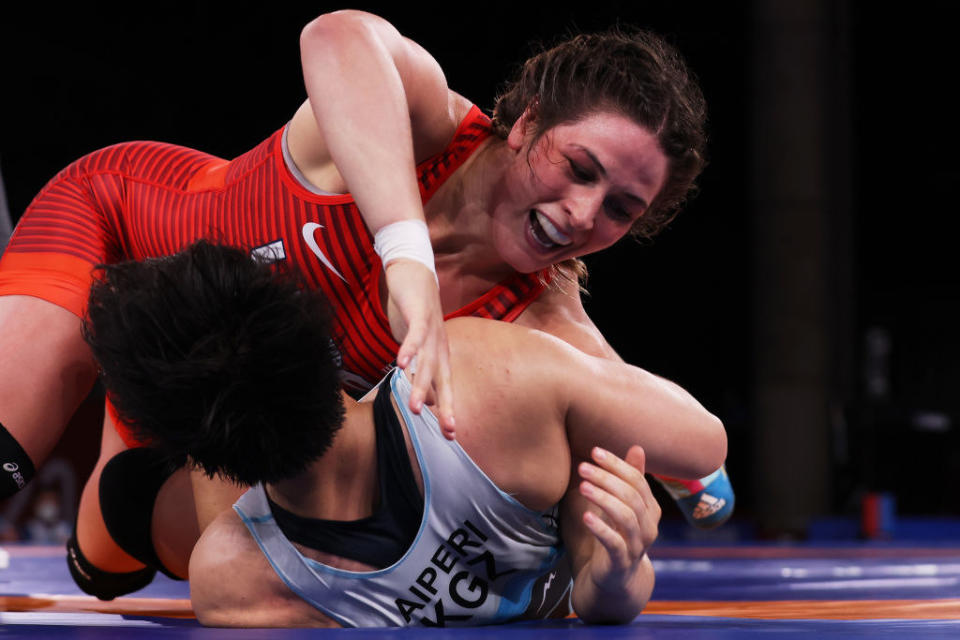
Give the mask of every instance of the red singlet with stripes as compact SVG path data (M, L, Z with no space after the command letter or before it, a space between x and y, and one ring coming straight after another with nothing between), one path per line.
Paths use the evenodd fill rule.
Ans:
M290 169L284 159L281 129L250 151L229 162L185 147L155 142L122 143L93 152L68 166L44 187L22 217L0 262L0 295L21 294L43 298L82 316L85 309L93 265L172 254L200 238L239 247L275 260L300 273L308 286L323 289L334 310L334 338L340 354L345 387L356 393L368 389L388 370L400 345L393 339L379 296L382 265L373 248L372 238L351 196L314 194ZM417 166L422 199L425 203L490 133L490 120L474 105L445 150ZM469 315L512 321L542 292L546 274L516 274L450 316Z

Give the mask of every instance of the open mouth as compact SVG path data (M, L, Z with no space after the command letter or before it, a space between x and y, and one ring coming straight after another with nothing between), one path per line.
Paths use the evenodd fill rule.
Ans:
M533 236L537 243L542 246L545 250L552 250L571 244L571 238L556 228L554 224L545 216L535 209L531 209L529 215L530 224Z

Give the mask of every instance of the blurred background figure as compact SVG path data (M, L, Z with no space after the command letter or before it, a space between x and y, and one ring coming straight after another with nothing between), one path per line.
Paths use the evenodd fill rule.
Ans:
M0 541L8 542L21 541L36 544L64 544L70 537L75 516L77 499L77 477L73 466L67 458L51 458L44 464L35 481L24 490L8 500L0 514Z

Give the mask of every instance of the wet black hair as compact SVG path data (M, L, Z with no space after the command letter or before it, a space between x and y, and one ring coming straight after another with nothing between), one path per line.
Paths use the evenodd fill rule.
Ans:
M329 334L329 310L321 293L302 288L295 278L249 256L241 250L201 241L170 257L98 266L82 331L101 369L103 383L120 419L140 438L164 452L173 464L192 463L211 476L218 475L243 485L275 481L301 473L328 448L345 415L339 377Z

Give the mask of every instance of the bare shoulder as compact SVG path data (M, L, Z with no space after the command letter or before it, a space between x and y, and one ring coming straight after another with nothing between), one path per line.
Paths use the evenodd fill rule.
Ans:
M517 413L526 413L547 418L533 421L548 430L562 424L566 403L564 392L566 380L589 368L590 357L556 336L533 327L474 317L450 319L446 324L449 340L458 414L487 423L514 424ZM500 426L487 427L496 430Z
M204 626L234 627L338 626L331 620L296 596L276 574L237 514L231 509L218 516L203 533L191 556L189 569L192 607L197 618Z
M334 61L339 65L347 67L378 52L386 52L399 75L410 116L409 122L416 161L420 162L440 152L449 142L472 103L448 88L445 73L436 59L420 44L402 34L387 20L369 12L354 10L340 10L319 16L306 25L301 34L301 47L305 74L315 67L307 63L308 57ZM326 99L324 93L314 94L297 111L291 120L287 135L288 148L298 168L311 178L318 174L321 179L335 168L310 101L314 99ZM366 48L354 46L361 41L377 43ZM339 188L335 175L325 181ZM307 56L308 51L320 52L315 56Z
M543 331L559 338L565 342L588 354L612 360L621 360L588 315L583 306L578 281L566 279L549 287L533 302L524 311L515 322L520 325Z
M457 318L447 322L457 417L457 440L470 457L500 489L531 509L546 509L560 500L569 480L569 449L565 428L568 400L565 388L570 379L583 379L579 374L585 356L555 337L543 332L509 323L481 318Z
M452 318L445 323L452 349L459 353L461 358L467 360L480 353L483 359L508 361L516 358L529 362L521 357L525 351L540 352L547 356L552 351L565 349L569 346L555 335L532 323L515 322L511 323L470 316Z

